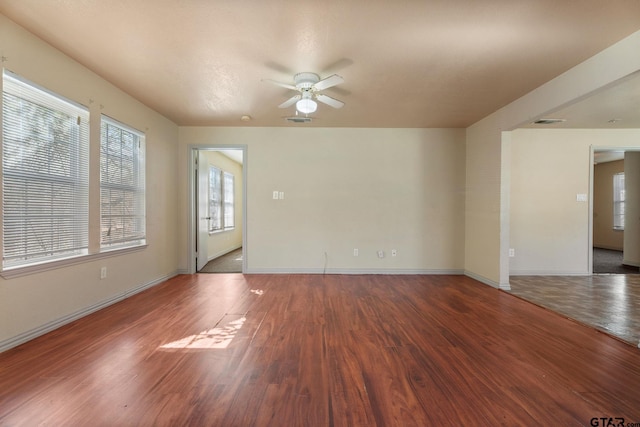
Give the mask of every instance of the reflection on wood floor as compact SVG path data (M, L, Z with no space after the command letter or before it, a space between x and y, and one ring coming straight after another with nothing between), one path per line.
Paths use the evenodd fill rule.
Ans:
M577 276L514 276L510 277L511 293L536 304L559 313L577 321L594 327L635 346L640 346L640 275L609 275Z

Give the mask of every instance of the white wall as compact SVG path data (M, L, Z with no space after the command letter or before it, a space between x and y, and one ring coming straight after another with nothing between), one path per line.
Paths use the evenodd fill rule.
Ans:
M177 269L177 186L177 126L151 110L4 17L0 14L0 51L5 58L4 67L63 96L89 107L93 117L102 113L106 114L146 133L147 191L147 248L127 255L115 256L12 279L0 278L0 351L15 345L75 316L86 312L135 290L173 275ZM101 266L108 267L108 277L100 281L99 274ZM91 189L94 199L99 190L94 185ZM94 145L96 132L94 127L92 134Z
M577 201L577 194L589 194L591 166L590 161L591 146L632 147L640 145L640 130L629 129L619 130L551 130L522 129L512 132L511 151L511 176L510 247L515 249L515 257L510 260L510 275L533 274L547 275L562 274L590 274L588 263L590 250L589 235L589 202Z
M188 230L187 168L189 147L193 145L247 145L247 207L246 250L248 272L322 272L326 266L328 272L461 272L464 264L464 130L433 129L245 128L182 127L180 131L180 184L182 190L180 230ZM187 269L188 235L180 243L180 267ZM273 190L285 192L285 200L272 200ZM376 250L384 250L387 256L380 260L376 255ZM353 257L353 248L359 248L359 257ZM391 257L391 248L398 251L397 257Z

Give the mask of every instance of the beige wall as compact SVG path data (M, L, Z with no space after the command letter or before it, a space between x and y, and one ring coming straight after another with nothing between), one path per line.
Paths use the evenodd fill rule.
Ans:
M624 39L474 124L467 129L467 150L466 169L468 193L466 202L465 241L465 273L490 285L508 288L510 227L509 198L513 192L509 188L509 175L515 173L510 163L506 158L509 154L510 137L509 132L535 120L607 86L640 70L640 31Z
M203 151L204 157L207 161L207 171L209 166L215 166L224 171L234 174L234 199L235 207L234 211L235 217L235 226L233 230L228 230L210 234L208 240L208 259L210 260L225 254L242 246L242 227L243 197L242 193L243 185L243 176L242 165L219 152L213 151Z
M96 75L0 15L0 51L7 60L3 63L4 67L44 87L90 108L93 125L101 112L146 133L147 233L148 248L125 255L115 255L53 270L11 279L0 278L0 351L45 331L49 328L125 295L137 289L173 275L177 270L177 186L177 126L149 109ZM108 267L108 276L103 281L99 279L101 266ZM93 126L91 143L95 144L98 133ZM99 189L92 185L91 190L95 202Z
M589 202L576 200L578 194L589 194L591 166L590 161L591 147L634 147L640 143L640 130L629 129L623 130L547 130L521 129L513 132L511 151L511 176L510 247L515 249L515 256L510 263L510 274L589 274L588 258L590 250L589 241Z
M461 272L464 265L464 130L432 129L244 128L182 127L180 131L180 186L186 190L189 147L193 145L247 145L247 208L247 272L322 272L325 268L331 272ZM188 229L188 201L186 196L178 203L182 206L180 226L184 231ZM181 244L181 268L187 268L188 236L184 235ZM285 200L272 200L273 190L285 192ZM377 257L376 250L384 250L387 254L382 260ZM353 248L359 248L359 256L353 257ZM398 251L397 257L390 257L392 248Z
M624 160L601 163L594 166L593 191L593 247L623 251L624 243L624 230L613 230L613 176L618 173L624 172Z

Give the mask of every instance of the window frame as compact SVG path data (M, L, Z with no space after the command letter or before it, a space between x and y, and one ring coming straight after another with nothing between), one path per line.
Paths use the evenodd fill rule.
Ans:
M87 118L82 120L86 121L87 127L87 147L86 154L81 160L83 169L89 170L83 181L86 185L86 201L87 220L83 225L87 238L86 248L80 253L48 259L41 260L14 266L5 266L4 262L0 263L0 276L6 279L10 279L60 268L94 261L105 258L141 251L148 247L147 240L146 208L144 218L145 239L138 245L102 247L100 235L100 210L101 206L100 187L100 149L95 150L91 147L100 145L101 133L101 120L102 114L91 109L64 96L39 85L7 69L3 69L2 76L0 80L0 91L3 95L0 99L0 109L4 110L4 94L6 90L5 76L18 81L33 89L41 91L54 98L59 99L73 106L81 108L86 112ZM2 168L2 161L0 161L0 190L5 185L4 172ZM0 130L4 135L6 124L6 118L0 114ZM0 233L4 229L5 213L0 211ZM146 163L143 162L139 171L146 182ZM4 258L4 232L0 244L0 252ZM137 132L134 128L109 117L109 119ZM4 153L4 141L0 146L0 158ZM141 199L146 207L146 191ZM139 132L143 135L143 147L146 141L146 133ZM93 132L93 127L97 123L98 132ZM142 154L146 158L146 149L142 149Z
M89 168L90 150L89 109L7 70L3 70L2 81L2 230L2 272L40 265L87 255L89 250ZM7 223L13 223L17 234L9 238L13 242L10 246L23 245L23 252L9 255L4 248L9 247ZM39 227L37 232L25 232L24 227ZM39 242L42 247L41 251L34 251L33 246ZM11 157L10 151L18 152L17 159ZM42 197L32 197L33 190ZM20 109L9 113L11 107ZM59 237L70 232L72 236ZM35 115L40 121L33 122ZM74 209L67 209L70 203Z
M104 114L100 117L100 232L99 244L101 252L115 250L127 247L143 246L146 242L146 198L145 163L146 155L145 134ZM123 161L125 154L118 156L113 154L105 153L105 127L115 127L120 132L121 136L125 133L131 135L139 147L131 149L131 178L128 183L123 183L122 172L120 178L121 183L113 182L104 182L103 155L107 156L106 161L113 159ZM134 211L129 213L111 214L112 218L119 219L123 222L131 218L136 225L137 232L109 242L105 242L103 230L105 190L131 194L134 200ZM124 152L121 147L120 153ZM106 175L110 175L107 171Z
M235 176L231 173L220 168L214 165L209 165L208 206L208 214L209 220L208 231L210 235L235 229ZM231 183L232 191L230 203L227 201L228 197L227 188L229 180ZM228 210L232 210L231 224L228 224L227 215ZM231 209L227 206L231 203Z
M616 231L624 231L625 227L625 203L626 199L625 190L625 176L624 172L620 172L613 175L613 216L613 221L612 228Z

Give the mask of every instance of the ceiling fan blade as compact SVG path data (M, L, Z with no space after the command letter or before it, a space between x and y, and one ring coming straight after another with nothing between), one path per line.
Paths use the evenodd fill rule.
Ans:
M294 90L298 90L295 86L290 84L284 83L269 79L262 79L263 82L266 82L279 86L289 89Z
M320 91L326 89L344 82L344 79L340 76L336 74L334 74L314 84L313 87L318 91Z
M315 96L317 100L334 108L341 108L345 105L344 102L338 100L334 98L321 94L319 94Z
M286 108L292 105L301 98L301 95L299 94L292 97L278 106L278 108Z

